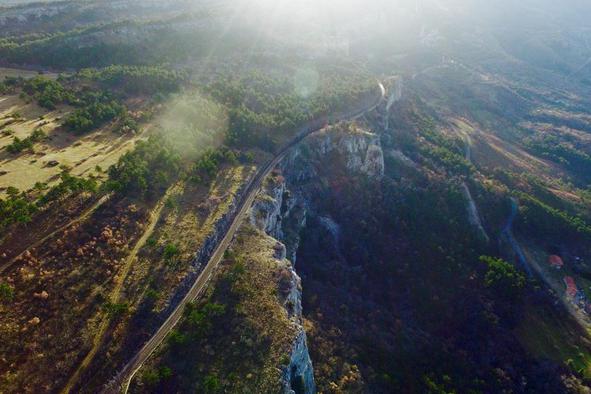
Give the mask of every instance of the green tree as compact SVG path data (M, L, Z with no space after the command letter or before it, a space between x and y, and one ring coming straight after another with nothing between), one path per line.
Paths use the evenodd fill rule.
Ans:
M0 283L0 301L5 302L9 302L13 300L14 296L14 291L12 287L5 283Z
M486 287L492 289L497 294L510 300L516 299L521 293L526 283L526 277L512 265L501 259L489 256L481 256L480 261L486 264L487 268L484 279L484 283Z
M208 374L204 379L204 380L203 384L205 393L210 394L216 393L220 391L221 387L221 384L218 377L217 376L213 374Z

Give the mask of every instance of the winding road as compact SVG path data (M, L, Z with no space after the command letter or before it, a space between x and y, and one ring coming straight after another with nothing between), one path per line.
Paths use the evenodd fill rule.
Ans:
M145 344L123 368L114 379L108 383L103 393L116 393L120 392L127 393L132 379L137 372L164 340L169 333L180 320L187 304L197 298L205 288L222 259L225 252L230 245L237 231L254 201L263 181L279 163L291 149L309 135L338 122L354 120L375 109L385 100L386 90L383 84L379 82L379 95L370 105L356 111L318 119L302 127L293 139L275 154L274 158L259 170L247 186L232 222L224 236L215 249L211 257L201 273L185 296L161 326Z
M524 253L519 244L515 238L512 230L514 221L518 213L518 202L513 196L510 201L511 201L511 211L506 224L503 229L501 233L507 240L518 258L520 264L523 269L528 275L531 279L533 277L533 273L528 263Z
M482 223L481 217L479 213L478 208L474 200L466 181L462 181L462 191L464 196L468 203L467 209L468 209L469 220L472 225L478 229L484 240L488 243L490 242L490 238L487 233ZM469 135L465 135L465 159L467 162L472 163L471 152L471 145L472 141Z

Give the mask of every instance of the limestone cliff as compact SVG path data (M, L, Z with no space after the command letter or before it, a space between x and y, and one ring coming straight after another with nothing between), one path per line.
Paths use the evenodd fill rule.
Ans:
M379 137L354 125L345 124L312 135L290 153L277 169L265 182L264 188L255 201L249 213L249 219L251 224L278 240L275 256L279 261L277 269L285 273L283 296L283 304L294 327L296 328L288 364L283 366L282 385L284 393L315 393L313 368L308 349L305 331L303 327L301 299L302 295L301 281L294 268L301 230L305 226L307 216L313 215L306 201L304 184L310 179L315 178L322 169L317 168L318 163L325 162L328 155L334 159L334 164L351 172L373 177L382 177L384 172L384 159ZM323 217L318 220L333 236L336 245L339 241L339 227L331 218Z
M349 172L364 174L371 177L382 177L384 173L384 156L379 135L370 132L353 123L346 123L321 131L310 136L284 160L281 166L291 182L300 182L316 176L316 170L313 164L326 163L328 157L333 164L343 165Z
M279 241L275 247L275 257L278 261L277 269L284 273L283 285L281 293L283 305L294 328L296 334L293 339L287 365L282 366L282 391L287 394L296 393L315 393L314 377L312 363L308 350L305 331L303 325L301 299L302 292L301 281L290 261L286 259L286 246ZM284 196L287 196L285 179L281 176L275 176L267 179L264 191L258 196L249 213L251 224L264 231L269 235L280 239L284 235L281 226L282 219L294 204L293 198L289 204L284 204Z

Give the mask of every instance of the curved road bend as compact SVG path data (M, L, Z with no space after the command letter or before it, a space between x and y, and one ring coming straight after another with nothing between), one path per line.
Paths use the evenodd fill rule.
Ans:
M317 131L324 129L330 124L346 121L354 120L373 110L379 106L385 98L386 90L382 83L379 83L379 97L369 106L358 111L338 116L322 118L301 128L294 139L281 149L272 160L259 170L246 188L245 195L240 202L238 210L227 232L215 249L211 257L201 273L185 296L165 321L155 333L107 386L102 393L115 393L120 392L127 393L131 381L137 372L155 350L164 340L168 334L181 319L185 306L196 298L205 288L222 258L252 204L263 181L285 156L290 149L301 142L307 136Z

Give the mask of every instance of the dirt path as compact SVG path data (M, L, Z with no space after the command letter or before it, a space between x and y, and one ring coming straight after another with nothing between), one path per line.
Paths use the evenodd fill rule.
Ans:
M472 225L478 229L484 240L488 243L490 242L490 238L487 233L484 227L479 213L478 208L468 186L465 180L462 184L462 189L464 196L468 203L467 210L468 210L469 220ZM471 155L471 144L472 142L470 136L466 134L464 137L465 139L465 160L472 164Z
M99 199L99 200L75 219L49 233L40 239L31 244L27 246L16 256L0 267L0 274L4 273L8 269L17 261L19 260L26 251L37 247L39 246L57 234L76 224L81 222L85 220L107 201L109 200L112 195L108 194Z
M153 233L161 215L162 211L169 196L174 192L180 188L180 184L175 184L169 188L165 194L159 201L150 214L149 223L142 235L138 240L128 255L124 262L121 270L116 277L115 285L109 297L109 301L113 304L119 303L125 280L138 253ZM61 393L70 393L78 382L82 374L91 363L103 343L105 335L111 323L111 317L105 312L93 341L92 347L80 364L63 389Z
M488 243L491 241L486 231L483 226L478 210L477 206L465 181L462 184L462 191L464 196L468 203L467 208L469 217L469 221L473 226L477 228L484 240Z

